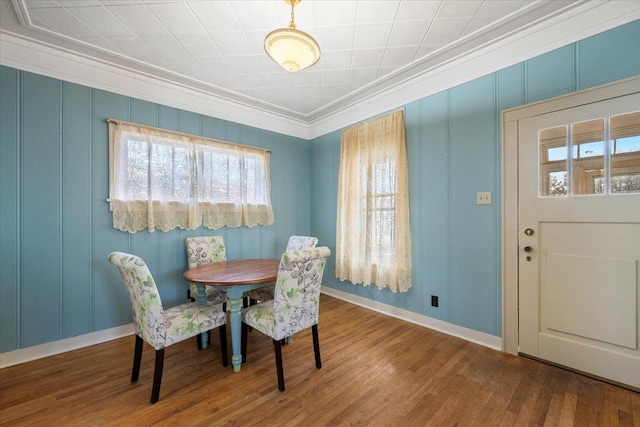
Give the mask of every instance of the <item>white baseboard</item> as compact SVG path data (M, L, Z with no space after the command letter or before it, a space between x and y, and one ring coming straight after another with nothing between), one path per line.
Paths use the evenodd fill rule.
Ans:
M449 323L365 298L328 287L322 286L322 293L371 310L469 341L495 350L502 351L502 338ZM122 326L52 342L7 352L0 354L0 369L11 366L101 343L127 336L134 335L133 323Z
M502 338L446 322L389 305L378 302L362 297L338 290L322 285L321 292L328 295L380 313L422 326L490 348L499 351L503 351L502 342Z
M34 346L7 352L0 354L0 369L46 357L109 341L123 337L133 335L134 331L133 324L129 324L88 334L87 334Z

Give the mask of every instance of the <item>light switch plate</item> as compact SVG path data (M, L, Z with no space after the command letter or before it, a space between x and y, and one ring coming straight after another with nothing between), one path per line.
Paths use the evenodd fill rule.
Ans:
M492 203L491 198L491 192L477 192L477 204L479 205L486 204L490 204Z

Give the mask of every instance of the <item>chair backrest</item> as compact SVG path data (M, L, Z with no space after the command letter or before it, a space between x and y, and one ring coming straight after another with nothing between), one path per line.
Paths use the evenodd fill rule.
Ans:
M214 262L222 261L226 261L226 252L224 238L223 236L199 236L195 237L190 237L185 239L188 259L188 266L191 268Z
M280 336L291 336L318 323L319 303L321 284L326 261L331 252L328 247L318 247L286 252L282 255L276 282L274 297L275 328Z
M288 241L288 243L285 252L289 252L291 251L304 249L312 247L315 247L319 240L315 237L307 236L291 236Z
M144 261L135 255L119 252L112 252L108 257L109 261L119 269L133 308L133 321L136 334L156 349L165 348L166 329L164 312L158 289L150 272Z

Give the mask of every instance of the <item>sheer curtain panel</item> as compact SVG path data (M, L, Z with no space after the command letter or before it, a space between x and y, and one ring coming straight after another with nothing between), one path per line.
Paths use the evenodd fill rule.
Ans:
M270 199L270 154L267 150L228 143L186 134L109 120L110 153L110 208L113 213L113 226L117 229L133 233L147 228L151 233L157 228L165 232L175 228L196 229L202 225L211 229L272 224L274 219Z
M339 173L336 249L336 274L339 279L367 285L374 283L379 288L388 287L392 292L407 291L411 286L411 250L407 155L405 146L404 113L400 110L344 130L342 134Z

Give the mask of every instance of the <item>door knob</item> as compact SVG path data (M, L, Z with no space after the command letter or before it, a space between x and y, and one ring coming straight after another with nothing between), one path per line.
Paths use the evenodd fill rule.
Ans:
M525 246L524 249L525 252L532 252L532 248L529 246Z

